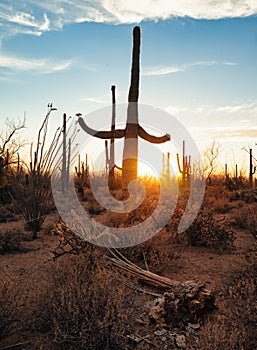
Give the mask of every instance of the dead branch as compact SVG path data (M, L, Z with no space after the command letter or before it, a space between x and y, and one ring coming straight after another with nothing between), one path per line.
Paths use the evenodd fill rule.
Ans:
M11 141L16 133L20 130L24 128L25 128L25 115L23 119L24 120L20 120L16 123L7 119L5 124L6 124L7 129L4 137L2 134L1 137L2 144L0 147L0 156L4 155L5 152L8 145ZM11 145L13 146L14 145L18 146L18 149L16 149L16 151L24 144L20 144L19 147L15 142Z

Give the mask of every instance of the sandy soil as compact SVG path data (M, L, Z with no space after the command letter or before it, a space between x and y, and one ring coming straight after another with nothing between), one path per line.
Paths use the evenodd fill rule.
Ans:
M232 272L241 270L256 258L256 241L250 233L245 230L233 229L236 234L235 249L231 252L224 254L220 254L216 253L211 249L190 246L183 241L179 239L175 242L171 241L167 233L153 241L153 245L158 245L158 249L167 255L171 256L161 273L162 275L178 281L182 281L191 280L204 282L209 289L215 291L217 307L222 309L224 300L223 296L228 287L228 277ZM27 252L0 255L0 277L1 281L6 283L10 286L14 286L17 292L16 297L18 312L22 318L33 302L35 293L48 283L48 276L54 264L52 251L58 245L59 237L49 232L51 228L58 219L58 214L51 214L47 218L44 224L44 228L36 240L24 242L24 246L28 249ZM0 340L0 349L4 349L5 346L25 341L28 339L21 334L16 333L15 337L10 337ZM15 223L1 224L1 229L16 227L22 228L22 222L13 222ZM230 220L230 213L222 215L216 215L216 219L220 221L224 221ZM26 345L14 348L26 349ZM19 318L16 323L19 324Z

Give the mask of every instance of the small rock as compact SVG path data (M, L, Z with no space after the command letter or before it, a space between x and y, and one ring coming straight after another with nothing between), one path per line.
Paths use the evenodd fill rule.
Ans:
M161 297L158 297L154 302L149 312L149 317L150 319L155 321L158 324L164 324L165 322L165 314L166 314L164 306L165 306L165 299Z
M200 324L198 323L192 324L194 323L188 323L188 328L195 330L199 330L200 328Z
M186 348L186 339L184 335L179 335L177 334L175 338L176 344L179 348Z
M140 343L142 340L143 339L138 337L138 336L131 334L132 335L127 335L127 339L128 338L134 342L136 343Z
M161 336L167 333L167 330L163 329L159 330L158 330L154 332L155 335L160 336Z
M166 342L167 338L165 336L160 339L164 342Z

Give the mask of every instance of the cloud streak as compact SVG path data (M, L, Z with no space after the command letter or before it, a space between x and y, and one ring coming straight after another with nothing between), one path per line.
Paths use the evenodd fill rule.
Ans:
M19 9L25 6L19 6L19 0L13 5L1 4L0 9L0 18L1 32L1 36L4 37L12 36L18 34L29 34L39 36L44 32L54 29L47 14L43 10L36 16L33 14L34 8L21 11ZM10 3L7 0L6 3Z
M46 0L28 0L25 2L21 0L3 0L0 6L0 17L2 33L5 35L14 35L18 33L40 35L45 32L51 30L59 30L65 25L70 23L89 22L96 22L117 24L124 23L139 23L144 20L164 20L176 17L188 17L196 19L214 19L252 16L257 14L257 5L256 1L250 0L241 1L235 0L182 0L178 1L172 0L169 1L165 0L92 0L85 1L75 0L58 0L54 1Z
M221 63L214 61L199 61L197 62L191 63L178 66L167 66L147 67L142 71L142 75L147 76L158 76L172 74L180 72L184 72L189 69L196 66L210 66L217 65L219 64L233 66L237 64L233 62L221 62Z
M102 104L108 103L107 102L107 101L101 98L95 97L86 97L82 99L82 101L87 102Z
M206 139L206 135L208 135L207 139L232 140L240 142L250 139L255 139L257 142L257 125L256 121L257 107L257 100L251 100L243 103L216 106L214 105L199 105L187 107L183 106L173 105L166 108L167 112L179 118L181 122L185 124L196 139L204 142Z
M215 137L220 138L249 138L249 139L253 138L257 139L257 126L253 127L255 128L247 128L245 129L241 128L237 128L219 131L220 132L216 132Z
M48 59L29 59L12 56L6 55L0 53L0 69L19 71L28 71L40 73L47 74L60 71L68 70L72 63L71 61L55 62Z

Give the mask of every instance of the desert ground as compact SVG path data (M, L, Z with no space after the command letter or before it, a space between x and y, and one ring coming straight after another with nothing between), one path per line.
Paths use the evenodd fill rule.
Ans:
M142 244L112 251L83 241L64 224L53 204L49 206L41 228L35 237L26 227L23 217L12 201L8 199L1 207L0 242L1 286L0 311L1 315L0 336L0 349L173 349L226 349L251 350L256 348L256 325L257 321L256 304L257 287L256 272L257 240L256 189L250 187L246 180L236 189L229 186L225 177L217 176L206 187L204 201L196 219L186 232L178 234L176 228L187 201L187 190L181 190L176 210L169 222L157 235ZM98 221L117 227L125 223L135 224L144 210L131 212L124 220L111 214L97 205L90 190L86 187L78 196L86 210ZM168 283L163 285L161 277Z

